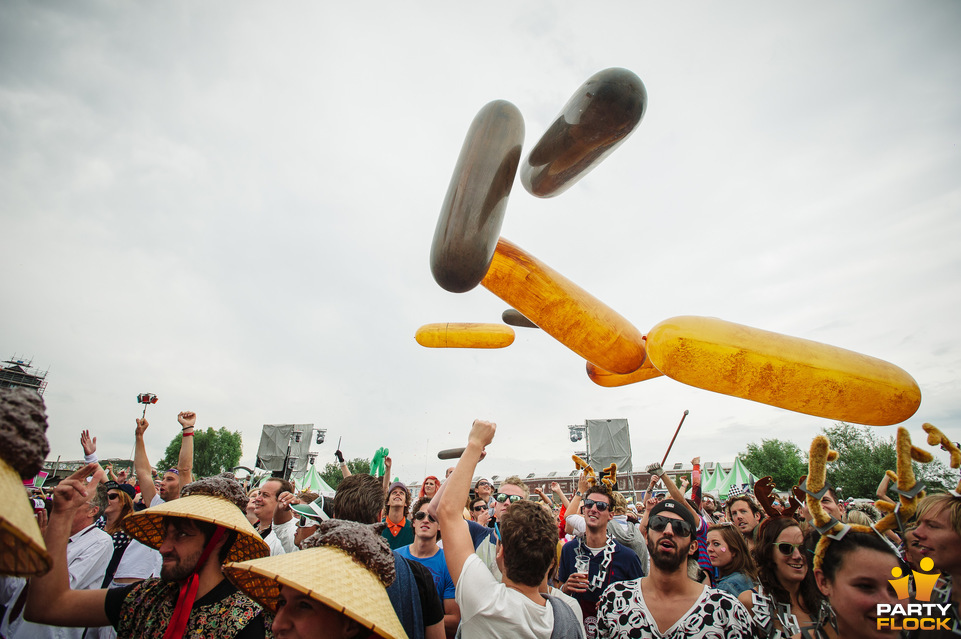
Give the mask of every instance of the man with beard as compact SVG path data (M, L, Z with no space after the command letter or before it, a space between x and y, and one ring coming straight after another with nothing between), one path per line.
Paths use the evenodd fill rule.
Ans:
M224 639L264 637L267 622L259 605L228 582L221 571L224 561L242 561L268 556L269 549L245 517L246 494L238 482L230 476L212 477L186 485L179 498L131 515L124 520L125 531L138 541L159 551L163 559L160 579L147 579L134 584L108 590L72 590L68 580L66 561L70 522L89 497L85 480L96 472L96 464L89 464L60 483L54 490L54 505L45 537L53 565L48 574L32 578L24 617L29 621L72 627L95 627L113 625L121 639L171 639L185 636Z
M582 611L587 639L593 639L596 635L595 622L597 603L601 594L611 583L627 580L635 580L644 574L639 558L633 550L615 540L608 532L608 525L613 516L612 508L613 498L611 490L605 484L596 484L586 489L583 514L586 530L584 538L571 540L562 548L558 573L562 592L577 599Z
M698 522L684 505L674 500L663 500L652 509L648 521L648 548L651 559L651 570L649 576L639 579L613 583L602 593L598 606L598 636L603 638L660 637L667 639L698 639L723 636L728 639L749 639L753 636L750 617L738 600L728 593L707 587L690 579L686 568L687 558L698 551L694 535Z

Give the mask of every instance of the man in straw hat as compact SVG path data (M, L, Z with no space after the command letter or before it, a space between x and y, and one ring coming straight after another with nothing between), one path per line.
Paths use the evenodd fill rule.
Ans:
M583 636L583 629L571 608L559 599L541 594L541 587L546 588L546 576L555 559L557 528L554 518L541 506L526 500L518 500L498 519L499 539L496 548L496 559L504 580L499 582L476 554L469 527L461 515L476 465L484 455L485 447L492 442L496 427L491 421L475 420L470 431L468 443L437 504L437 518L444 533L445 560L455 585L455 599L461 611L461 631L464 639L472 639L476 637L579 638Z
M276 639L349 639L374 636L395 639L408 638L384 589L395 579L394 559L387 543L371 526L342 520L331 520L321 523L318 532L304 541L302 552L225 565L224 570L230 580L266 608L275 612L272 629Z
M260 606L236 589L223 577L222 566L225 560L242 561L266 556L270 550L244 516L246 496L240 484L230 476L223 475L187 484L179 499L131 515L124 520L125 532L142 543L159 550L163 559L160 577L109 590L70 590L66 569L67 540L74 512L87 501L89 488L85 480L97 472L96 464L89 464L58 484L54 492L54 506L47 528L46 539L54 567L47 575L32 580L25 615L28 620L53 625L80 627L115 626L120 638L152 639L190 637L219 638L264 637L266 621Z

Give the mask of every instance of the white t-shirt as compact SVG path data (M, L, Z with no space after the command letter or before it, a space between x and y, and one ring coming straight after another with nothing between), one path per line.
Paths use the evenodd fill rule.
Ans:
M613 583L604 590L598 603L597 620L597 635L606 639L629 639L635 637L648 637L658 639L753 639L753 626L748 612L738 600L728 593L715 589L704 587L699 597L689 610L669 628L661 631L658 627L645 601L641 584L643 578Z
M136 540L131 540L120 561L113 577L114 581L110 584L111 588L125 585L116 583L116 579L145 579L158 576L162 565L162 558L159 551L144 545Z
M541 606L520 593L495 580L492 574L476 554L471 554L465 562L456 585L455 598L461 613L461 634L464 639L486 638L499 639L503 637L537 639L550 639L554 623L553 610L546 600Z

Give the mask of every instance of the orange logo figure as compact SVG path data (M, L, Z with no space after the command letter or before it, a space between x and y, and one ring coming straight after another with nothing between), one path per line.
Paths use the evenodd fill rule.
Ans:
M902 576L902 569L897 566L891 569L891 575L896 578L888 581L894 589L899 600L900 599L907 599L909 596L909 586L910 576Z
M920 567L924 572L912 571L916 588L915 596L918 601L930 601L933 589L940 577L940 573L929 574L934 567L934 561L929 557L923 557L920 562ZM894 579L889 580L899 599L908 599L910 576L903 576L901 567L894 567L891 572Z

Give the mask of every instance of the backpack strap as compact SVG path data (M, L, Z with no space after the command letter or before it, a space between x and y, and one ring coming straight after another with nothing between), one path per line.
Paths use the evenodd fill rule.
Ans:
M553 609L554 623L551 635L551 639L580 639L582 636L582 630L579 622L574 612L564 601L559 598L542 593Z

